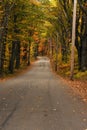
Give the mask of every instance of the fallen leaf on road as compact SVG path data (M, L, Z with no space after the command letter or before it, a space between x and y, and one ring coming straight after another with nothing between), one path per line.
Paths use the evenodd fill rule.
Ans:
M56 111L56 109L53 109L53 111Z
M83 119L84 123L85 121L86 123L87 119Z
M6 98L2 98L2 100L6 100Z
M59 102L56 103L59 105Z
M83 99L83 101L87 101L87 99Z
M73 110L73 114L74 113L77 111Z

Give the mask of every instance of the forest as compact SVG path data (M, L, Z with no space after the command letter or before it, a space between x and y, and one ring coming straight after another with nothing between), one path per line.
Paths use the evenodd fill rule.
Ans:
M16 70L20 70L19 69L30 65L32 61L36 60L38 55L42 56L47 55L50 59L52 66L54 70L55 71L61 74L69 76L70 74L71 51L72 41L72 31L73 9L73 5L74 1L72 0L18 0L0 0L0 79L4 75L13 74ZM82 74L82 76L87 75L87 1L85 0L78 0L77 4L76 17L76 32L75 37L76 35L75 42L75 68L74 72L79 78L78 74Z

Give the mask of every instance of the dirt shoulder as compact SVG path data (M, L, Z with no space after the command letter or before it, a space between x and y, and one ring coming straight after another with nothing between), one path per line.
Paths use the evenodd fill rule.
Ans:
M70 87L71 87L76 94L80 95L83 101L87 102L87 81L76 80L76 79L73 81L70 80L70 79L62 77L62 80Z
M58 68L58 72L56 72L52 69L52 70L57 77L58 75L59 79L60 77L62 81L63 80L64 83L68 85L68 86L72 88L73 92L81 97L83 101L87 102L87 72L80 72L77 70L75 70L74 78L73 82L71 79L70 81L70 69L69 71L70 66L60 66L62 67ZM51 69L52 67L53 69L52 63L51 64Z
M80 97L84 100L82 101L86 101L87 103L87 75L83 76L81 76L78 78L75 77L73 81L71 80L70 79L69 75L64 75L62 74L61 76L60 72L58 73L57 73L60 77L68 86L72 88L74 92L78 95L80 95Z

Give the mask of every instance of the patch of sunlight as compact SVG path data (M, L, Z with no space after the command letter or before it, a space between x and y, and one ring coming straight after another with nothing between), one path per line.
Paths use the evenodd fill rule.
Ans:
M78 72L75 76L75 78L79 78L87 75L87 71L83 72Z
M55 0L48 0L51 2L52 6L56 6L57 5Z
M66 75L70 75L70 71L68 71L67 70Z

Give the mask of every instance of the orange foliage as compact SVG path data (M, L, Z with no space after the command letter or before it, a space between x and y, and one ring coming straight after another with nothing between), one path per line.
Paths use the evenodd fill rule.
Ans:
M45 38L44 38L42 39L41 39L38 50L40 52L44 51L45 49L44 42L45 44Z
M39 40L38 33L39 32L34 32L33 37L34 40L37 41Z

